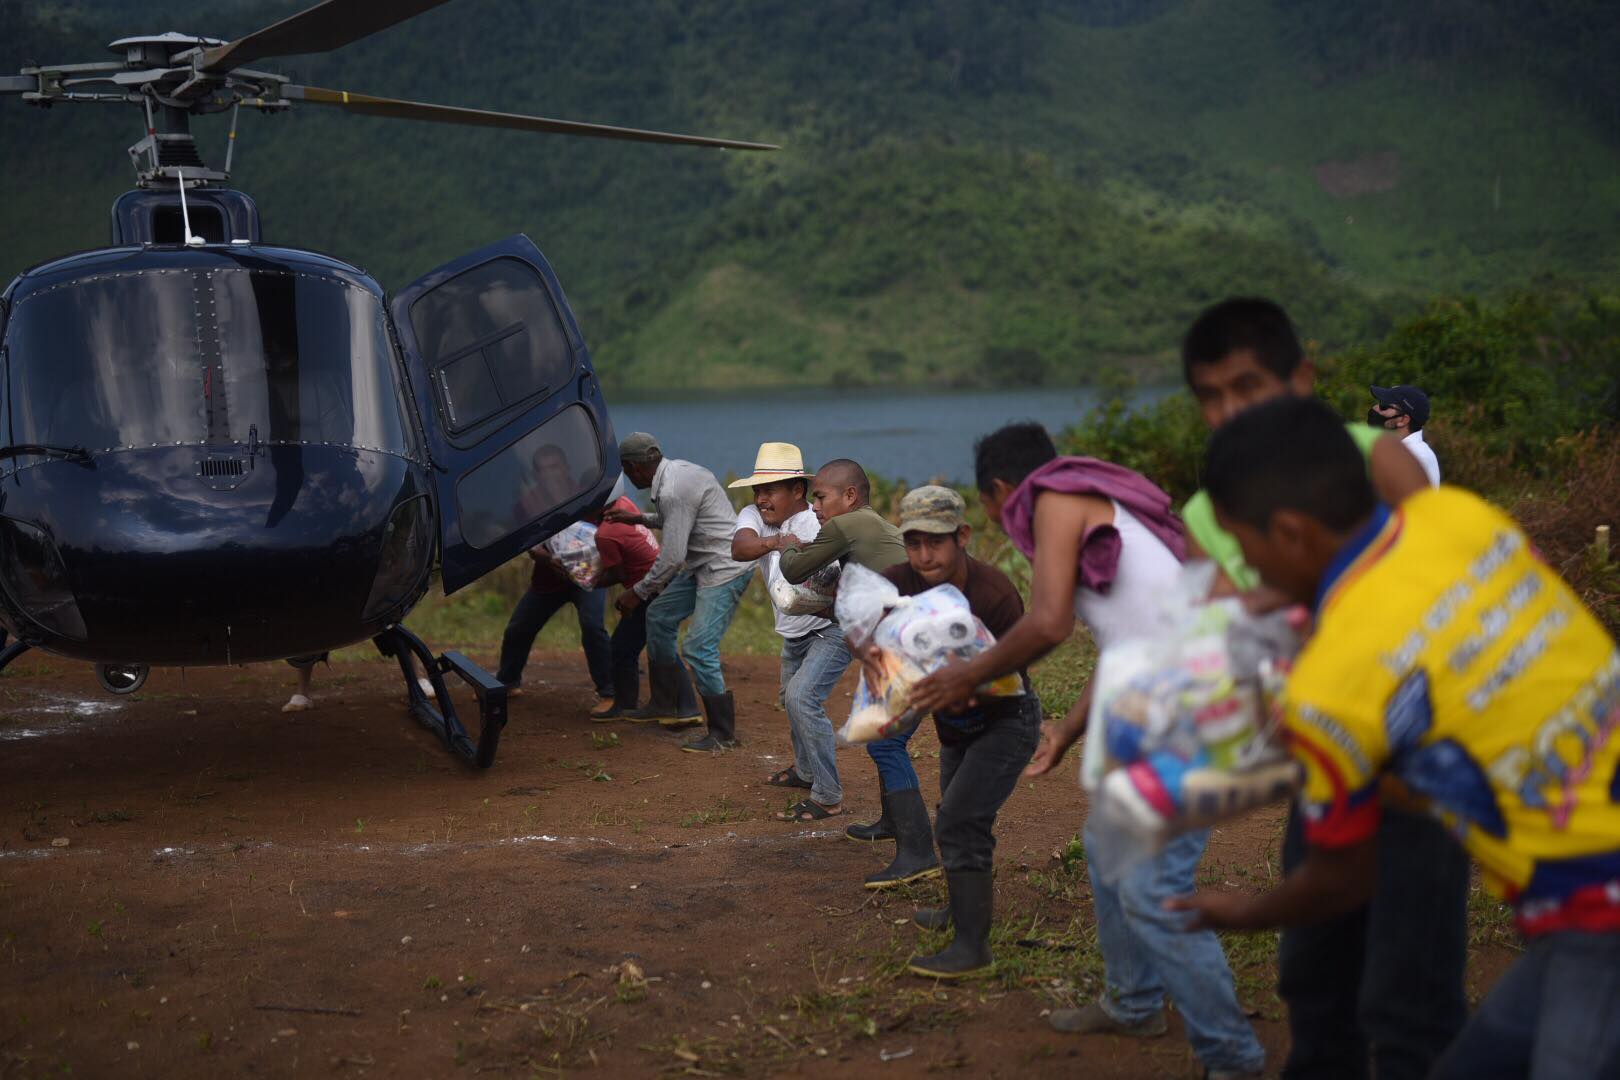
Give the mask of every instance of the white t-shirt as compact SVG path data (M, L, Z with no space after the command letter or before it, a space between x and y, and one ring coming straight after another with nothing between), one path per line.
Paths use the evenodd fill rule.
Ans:
M1077 617L1087 625L1099 650L1124 639L1146 636L1157 630L1158 599L1176 582L1181 565L1162 540L1115 501L1113 526L1119 531L1121 546L1116 574L1106 594L1083 587L1076 587L1075 608Z
M787 532L805 542L814 539L820 531L820 523L812 509L807 509L787 519L783 526L768 526L756 506L748 505L739 512L733 535L745 529L754 531L764 539ZM787 615L773 607L776 631L785 639L796 639L831 625L831 620L812 615ZM768 589L779 576L779 553L772 551L757 561Z
M1421 430L1410 433L1402 439L1403 445L1421 465L1432 487L1438 487L1441 483L1441 475L1437 457L1432 448L1428 446Z

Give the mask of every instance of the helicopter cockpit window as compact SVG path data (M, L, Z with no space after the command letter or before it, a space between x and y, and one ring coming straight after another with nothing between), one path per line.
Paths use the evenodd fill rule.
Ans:
M568 338L543 280L531 266L516 259L498 258L467 271L423 294L411 307L411 319L419 347L430 371L451 431L462 432L505 409L561 386L572 372L573 358Z
M456 494L464 538L475 548L486 548L594 487L602 479L603 467L599 440L590 414L581 406L571 405L466 475L457 485Z
M102 450L202 443L294 442L411 453L400 381L379 298L360 288L318 275L234 268L154 270L98 275L29 294L18 305L8 334L15 441Z
M398 379L380 301L373 294L337 279L291 272L227 269L210 273L231 438L246 442L255 427L261 440L351 446L366 449L409 452Z
M26 295L16 306L9 331L9 375L15 442L84 447L93 450L204 441L208 432L198 350L194 274L184 269L98 275Z

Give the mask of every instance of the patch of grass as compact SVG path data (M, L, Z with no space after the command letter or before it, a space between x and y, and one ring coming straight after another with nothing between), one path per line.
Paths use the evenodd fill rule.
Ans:
M593 749L602 750L620 747L620 739L617 733L609 732L590 732L590 739Z
M680 826L689 828L728 824L747 820L750 816L746 810L731 803L728 796L722 795L712 807L693 811L683 816L680 822Z
M611 826L624 826L630 823L629 816L617 807L594 806L588 822L594 827Z
M1516 929L1512 908L1483 888L1476 872L1470 887L1468 902L1469 939L1470 947L1476 949L1499 947L1518 952L1524 948L1523 940Z

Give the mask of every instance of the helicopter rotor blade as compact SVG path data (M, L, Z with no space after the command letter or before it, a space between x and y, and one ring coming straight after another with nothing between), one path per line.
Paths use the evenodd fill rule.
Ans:
M199 67L206 72L223 72L261 58L327 52L404 21L442 4L448 0L390 0L386 4L372 0L324 0L319 3L278 22L222 45L204 50Z
M0 94L20 94L39 90L39 79L34 76L0 76Z
M505 128L535 132L623 140L749 150L778 150L778 145L629 128L607 125L415 102L379 97L347 91L289 84L279 88L282 97L317 104L336 106L356 114L475 126Z

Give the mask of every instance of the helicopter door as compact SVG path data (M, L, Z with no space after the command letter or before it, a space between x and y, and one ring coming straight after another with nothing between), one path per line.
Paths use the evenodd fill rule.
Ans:
M611 423L579 330L551 268L532 242L520 234L457 259L414 282L393 298L391 310L433 464L439 523L443 588L447 594L463 587L559 531L605 499L620 471Z

